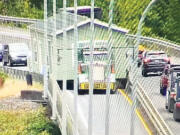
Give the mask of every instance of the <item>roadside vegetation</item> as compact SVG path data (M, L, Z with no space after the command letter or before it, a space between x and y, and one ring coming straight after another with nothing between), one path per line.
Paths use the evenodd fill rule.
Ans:
M157 2L153 8L149 13L147 18L146 18L143 31L143 35L148 36L165 39L180 43L180 1L178 0L157 0ZM150 1L151 0L115 0L114 18L113 23L114 23L121 27L126 28L130 30L130 33L136 33L139 20L144 10L147 6ZM3 16L4 15L14 16L43 19L43 0L4 0L0 1L0 12ZM109 9L106 7L109 7L110 0L95 0L95 6L100 7L101 7L103 11L103 15L102 20L107 22L108 20L108 15ZM52 15L52 9L53 5L52 4L53 0L48 0L48 15ZM81 6L86 5L90 5L90 0L79 0L77 4ZM61 8L63 4L61 0L57 0L57 8ZM67 6L73 6L73 0L67 0Z
M0 134L5 135L60 135L60 132L58 127L47 117L45 108L41 107L39 109L31 111L0 111Z

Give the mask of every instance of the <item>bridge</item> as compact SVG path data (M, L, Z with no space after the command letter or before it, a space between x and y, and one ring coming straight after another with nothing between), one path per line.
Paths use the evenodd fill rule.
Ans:
M165 108L165 97L159 94L159 87L160 77L156 74L152 74L148 77L142 77L141 73L141 69L136 66L136 53L132 56L125 56L130 51L137 52L137 48L136 44L143 44L148 50L162 50L171 56L172 63L176 64L180 59L180 48L177 44L154 38L137 35L129 34L127 29L112 25L112 17L108 24L92 18L77 15L77 8L75 4L75 14L64 11L56 14L55 7L53 17L48 18L45 16L44 20L33 21L27 22L32 24L27 29L23 29L14 27L12 29L6 26L1 25L0 39L1 43L26 42L32 52L32 57L28 62L28 69L23 69L7 67L2 67L3 70L13 77L21 79L25 79L27 73L31 72L35 81L43 82L44 86L44 99L50 103L52 108L52 119L58 123L63 135L117 135L121 134L126 135L137 135L150 135L154 134L163 135L178 135L180 128L180 123L173 120L173 114L168 112ZM88 81L89 85L89 93L85 92L82 94L78 93L79 81L80 80L78 70L80 62L78 56L79 48L90 48L88 67L89 71ZM107 69L97 70L94 63L93 50L99 46L107 48ZM106 86L105 90L93 92L95 80L101 76L103 71ZM109 79L112 75L111 67L114 63L115 69L115 79L118 85L111 94L111 83ZM23 19L7 17L13 22L16 21L27 23ZM103 63L105 58L101 56L98 60ZM47 9L45 3L45 14ZM97 63L100 68L102 64ZM110 8L112 8L112 2ZM92 9L93 12L93 4Z

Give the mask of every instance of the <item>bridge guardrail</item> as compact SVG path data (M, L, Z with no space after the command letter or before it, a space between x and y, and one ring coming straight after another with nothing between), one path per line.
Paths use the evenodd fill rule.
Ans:
M138 82L137 87L137 98L139 102L140 103L147 114L149 119L150 119L156 129L156 130L158 134L159 135L173 135L172 131L170 129L165 122L157 110L154 106L152 102L146 93L143 89L141 85Z
M0 20L6 21L10 21L13 22L11 21L16 22L20 22L23 23L21 22L26 23L34 23L38 20L37 19L23 18L19 17L5 16L0 15Z
M4 71L6 73L13 78L21 79L22 80L26 80L26 76L27 74L31 74L32 76L32 80L36 82L38 82L42 84L43 84L43 75L36 73L34 73L27 71L17 69L13 69L8 67L0 67L0 70Z
M179 57L180 57L180 53L177 52L180 51L180 45L173 43L168 42L163 40L152 38L150 37L140 36L140 44L142 44L146 46L146 45L152 49L152 48L155 49L159 50L160 47L162 51L163 50L165 51L172 56ZM136 40L137 38L137 36L135 35L127 34L127 38L132 40ZM147 44L144 44L145 43Z

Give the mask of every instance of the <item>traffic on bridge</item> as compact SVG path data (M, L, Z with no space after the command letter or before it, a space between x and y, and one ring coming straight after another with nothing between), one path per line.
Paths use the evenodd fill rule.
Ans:
M102 3L97 0L97 3L93 0L89 3L79 3L75 0L73 5L69 4L66 0L63 0L62 4L59 8L57 0L52 0L50 6L48 1L44 0L43 6L44 14L44 19L32 19L8 16L0 16L0 66L3 72L6 72L10 76L21 79L25 79L28 75L33 76L34 81L41 81L44 87L43 94L43 100L49 103L51 107L52 115L51 119L58 125L62 135L179 135L180 131L180 49L179 44L168 40L174 39L173 41L178 42L179 40L173 37L173 32L168 35L162 35L168 31L163 29L166 25L171 29L170 21L166 18L169 22L160 29L155 25L161 25L163 16L160 16L156 9L159 6L165 6L159 1L153 0L149 2L145 0L141 4L136 0L136 6L133 5L126 1L125 3L119 3L115 0L111 0L106 3ZM140 5L142 11L138 11ZM157 19L153 14L158 15Z

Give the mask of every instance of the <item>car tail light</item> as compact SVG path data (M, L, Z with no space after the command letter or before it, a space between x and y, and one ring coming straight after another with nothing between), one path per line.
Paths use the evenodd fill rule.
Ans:
M78 73L81 74L82 73L82 69L81 65L78 65Z
M180 108L180 103L176 103L176 108Z
M114 65L111 65L111 73L115 73L115 70Z
M169 58L166 58L163 60L167 62L170 63L170 59Z
M145 64L150 62L150 59L144 59L144 62Z
M177 93L171 93L170 96L171 98L175 98L176 94Z

